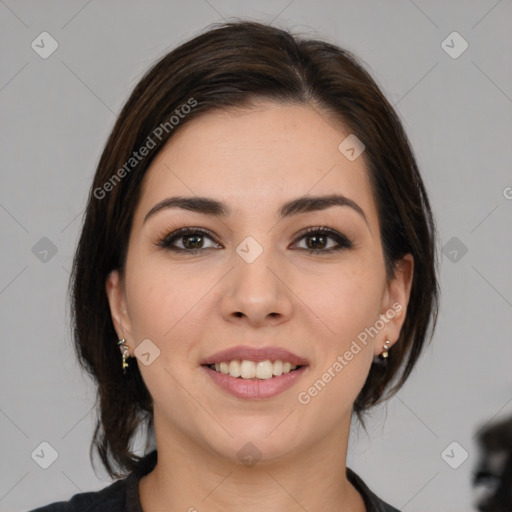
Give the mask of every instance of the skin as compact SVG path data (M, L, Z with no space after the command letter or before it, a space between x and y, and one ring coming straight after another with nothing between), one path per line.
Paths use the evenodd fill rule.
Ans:
M365 511L362 498L346 477L346 458L352 406L369 372L373 357L381 353L385 341L396 342L404 320L412 277L413 259L409 254L401 261L391 282L386 278L377 211L363 156L350 162L337 148L348 133L314 107L261 102L247 109L211 112L186 124L157 156L145 176L132 227L124 272L114 271L107 278L106 289L117 334L126 340L132 357L138 344L148 337L161 353L148 367L134 359L153 398L158 464L140 483L141 502L145 512L189 510L300 511L332 510ZM234 345L280 346L310 360L307 372L291 388L273 398L250 400L237 398L218 388L200 365L201 359ZM365 328L371 326L397 302L403 307L353 358L306 406L297 401L298 392L305 391L327 371ZM363 208L367 221L349 206L336 206L279 220L276 213L283 203L300 196L342 193ZM161 200L174 195L212 197L226 202L234 211L230 216L219 218L182 209L163 209L143 222L146 213ZM184 226L209 229L215 237L203 236L198 254L175 253L156 244L168 234ZM297 237L304 228L326 226L352 239L353 247L329 253L325 250L338 244L329 237L315 246L325 253L311 254L306 249L309 238ZM261 245L263 253L250 265L234 250L249 235ZM240 462L237 452L250 441L263 455L251 468ZM188 240L179 237L173 244L183 249Z

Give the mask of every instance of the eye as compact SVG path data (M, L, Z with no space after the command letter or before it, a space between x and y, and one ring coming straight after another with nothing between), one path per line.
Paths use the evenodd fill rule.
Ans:
M324 227L312 227L302 232L297 241L306 240L306 247L302 247L303 250L308 250L310 254L325 253L330 253L352 248L353 244L346 236L332 229ZM328 240L337 242L334 246L328 247Z
M204 247L204 239L208 238L213 241L213 236L203 229L195 228L182 228L167 235L158 242L157 245L176 252L186 252L190 254L194 254L213 247L217 248L222 247L214 241L213 246L208 247ZM180 247L176 246L174 242L179 242L182 246Z
M222 248L222 246L215 241L213 236L206 230L199 228L181 228L161 238L157 245L172 251L190 254L195 254L211 248ZM353 244L346 236L334 230L324 227L312 227L303 231L295 243L295 245L302 240L306 240L306 247L298 247L302 250L307 250L310 254L317 253L329 253L352 248ZM208 247L204 245L205 238L210 240L214 243ZM329 240L334 241L334 246L329 246Z

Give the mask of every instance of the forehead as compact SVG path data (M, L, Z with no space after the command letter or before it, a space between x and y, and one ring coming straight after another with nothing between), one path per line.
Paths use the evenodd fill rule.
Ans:
M269 213L269 208L275 210L288 199L308 194L313 195L340 193L359 203L371 217L375 212L369 179L363 156L351 161L337 148L350 133L345 127L336 124L320 110L308 105L287 105L272 103L261 103L256 106L242 109L219 110L207 113L185 124L154 159L144 178L140 203L136 216L143 216L152 205L170 195L193 195L214 197L230 204L238 215Z

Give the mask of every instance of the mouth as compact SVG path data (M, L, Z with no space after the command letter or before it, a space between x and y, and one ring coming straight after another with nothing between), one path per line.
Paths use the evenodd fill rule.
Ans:
M283 392L295 384L309 369L309 361L283 348L275 346L257 347L239 345L216 353L202 360L199 364L216 385L222 390L238 398L251 399L271 398Z
M231 360L233 361L210 364L205 364L201 366L219 389L237 398L255 400L267 399L277 396L293 386L309 369L308 365L293 365L289 362L283 362L279 360L273 361L268 360L256 362L247 360Z
M307 365L301 365L293 364L288 361L283 361L278 359L274 361L268 360L261 361L239 360L224 361L219 363L206 364L202 365L207 367L212 370L224 375L228 375L234 378L245 380L266 380L275 378L285 374L299 370Z

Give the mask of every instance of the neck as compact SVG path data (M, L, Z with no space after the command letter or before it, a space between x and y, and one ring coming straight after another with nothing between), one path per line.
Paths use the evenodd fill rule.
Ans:
M350 420L343 432L337 431L292 455L278 459L263 458L251 466L223 457L195 443L185 435L169 434L162 436L155 417L155 428L158 450L158 461L153 471L140 480L139 490L143 512L201 511L224 512L244 510L244 512L276 511L303 512L307 510L362 512L366 511L362 497L346 478L346 455Z

